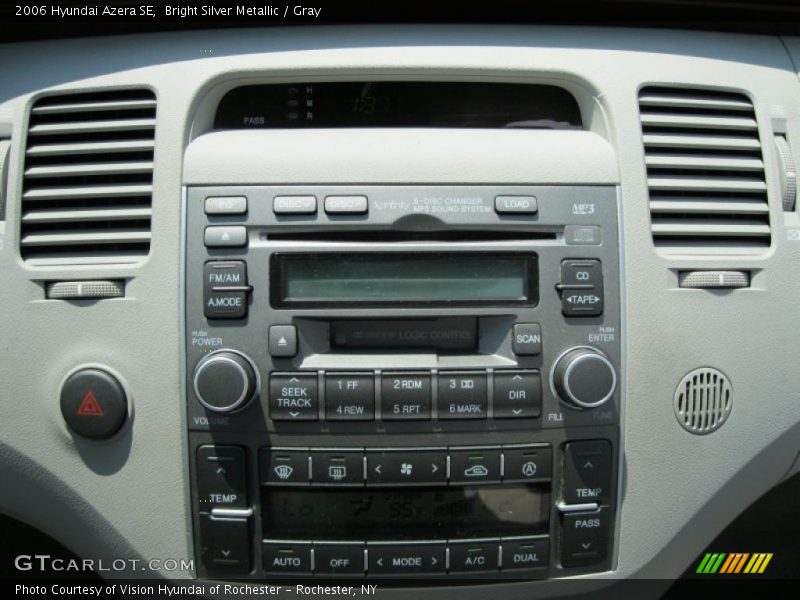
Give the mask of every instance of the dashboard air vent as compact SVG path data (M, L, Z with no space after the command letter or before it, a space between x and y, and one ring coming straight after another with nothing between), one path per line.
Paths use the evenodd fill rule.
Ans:
M770 245L770 223L765 173L755 112L752 103L744 94L707 90L660 87L647 87L640 92L639 101L650 202L652 233L655 245L667 251L697 253L758 252Z
M21 249L23 258L34 264L134 263L148 254L151 235L152 191L156 102L153 92L137 89L43 97L35 103L30 114L22 194Z

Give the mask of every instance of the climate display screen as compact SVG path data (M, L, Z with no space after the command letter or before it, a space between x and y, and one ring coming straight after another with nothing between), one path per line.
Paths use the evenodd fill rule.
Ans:
M233 89L225 95L218 106L214 126L218 129L383 127L529 128L548 129L582 129L579 106L570 92L556 86L506 83L377 81L373 82L324 82L277 84L246 86Z
M331 539L340 540L449 539L543 534L548 532L549 514L549 486L523 485L494 485L461 487L336 489L312 488L300 489L263 487L262 492L262 515L264 535L274 539Z

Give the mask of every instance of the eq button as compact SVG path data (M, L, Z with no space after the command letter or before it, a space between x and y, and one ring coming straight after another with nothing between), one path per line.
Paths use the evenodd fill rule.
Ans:
M473 372L440 372L439 377L439 390L438 412L439 419L485 419L487 415L487 385L485 372Z

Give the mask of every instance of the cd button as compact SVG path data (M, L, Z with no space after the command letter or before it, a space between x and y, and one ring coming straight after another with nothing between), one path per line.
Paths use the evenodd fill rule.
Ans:
M499 570L499 557L500 545L499 541L477 541L473 542L449 542L449 571L461 573L495 571Z
M312 452L312 482L316 485L364 485L364 456L362 451L324 451L322 452Z
M435 451L413 451L403 450L367 451L367 484L405 485L420 484L445 484L447 480L447 454L445 450Z
M499 482L501 478L501 450L494 448L476 448L472 449L450 449L450 484L478 484Z
M336 374L327 374L325 381L325 412L327 420L375 420L375 381L372 373L338 373Z
M487 385L485 372L440 372L439 377L439 390L438 413L439 419L485 419L487 415Z
M270 417L275 421L314 421L318 419L317 377L316 373L273 373L270 378L269 390L270 396Z

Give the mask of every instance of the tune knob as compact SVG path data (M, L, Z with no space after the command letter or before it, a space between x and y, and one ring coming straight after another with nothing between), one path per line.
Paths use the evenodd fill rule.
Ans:
M576 347L566 351L557 361L552 373L553 388L562 401L579 408L595 408L605 403L614 393L616 386L616 375L614 367L606 356L598 350L590 347Z
M223 413L232 412L242 408L253 398L257 387L257 378L255 369L249 358L238 352L230 350L219 350L205 357L196 365L194 376L194 391L199 402L206 408L213 411Z

